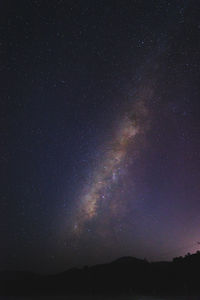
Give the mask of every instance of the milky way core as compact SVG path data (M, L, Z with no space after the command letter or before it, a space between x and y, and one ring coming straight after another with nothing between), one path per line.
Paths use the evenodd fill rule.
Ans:
M134 151L134 143L136 143L136 137L143 134L146 127L148 111L146 105L147 99L151 93L148 88L143 88L138 94L140 100L135 103L128 112L124 113L117 127L114 134L112 134L112 138L103 156L94 173L90 183L89 183L87 191L81 195L78 209L75 215L75 221L73 227L74 233L79 234L82 232L86 224L98 216L100 206L104 205L108 209L109 204L108 199L116 187L117 183L119 185L120 177L122 177L123 172L120 171L127 166L127 161L130 145L131 147L131 151ZM115 210L120 209L120 205L115 203ZM117 198L114 202L117 202Z

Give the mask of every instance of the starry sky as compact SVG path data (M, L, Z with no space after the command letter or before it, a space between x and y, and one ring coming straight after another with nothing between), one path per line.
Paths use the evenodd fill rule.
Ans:
M0 4L1 100L0 118L1 130L1 148L0 153L1 175L0 226L0 270L8 269L31 270L41 272L58 272L69 268L106 262L128 255L151 260L165 260L199 250L200 230L200 57L200 2L196 0L100 0L2 0Z

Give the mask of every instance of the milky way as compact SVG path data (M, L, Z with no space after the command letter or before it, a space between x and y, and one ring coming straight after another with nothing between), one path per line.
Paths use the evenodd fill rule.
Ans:
M132 144L132 151L134 151L134 145L137 136L142 135L147 128L148 116L147 101L152 95L152 89L144 86L138 91L137 99L133 101L134 105L123 115L117 126L107 149L96 169L86 192L84 191L80 198L80 202L78 208L78 210L75 215L75 221L73 227L74 233L79 234L81 233L88 222L94 219L98 216L100 206L104 205L108 209L108 198L115 188L117 183L122 176L120 170L127 167L127 158L129 154L129 149ZM120 211L120 205L118 205L117 200L114 199L116 210Z

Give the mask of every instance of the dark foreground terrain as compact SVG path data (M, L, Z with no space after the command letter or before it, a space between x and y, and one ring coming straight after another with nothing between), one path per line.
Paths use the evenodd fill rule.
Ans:
M64 296L38 296L28 297L24 296L20 297L14 296L0 296L0 300L51 300L199 300L200 298L197 296L153 296L133 295L124 295L118 296L100 295L90 296L70 295L66 295Z
M67 299L78 299L79 295L84 296L89 300L91 296L95 299L111 299L125 295L121 298L134 299L173 299L172 296L176 299L200 299L200 272L200 251L192 255L189 254L184 257L175 258L172 262L158 262L150 263L146 260L142 260L131 257L124 257L108 264L97 265L90 267L85 267L81 269L71 269L62 273L54 275L41 275L29 272L0 272L0 296L26 296L26 299L31 296L63 296L68 295ZM137 298L138 294L145 296ZM148 295L151 298L144 298Z

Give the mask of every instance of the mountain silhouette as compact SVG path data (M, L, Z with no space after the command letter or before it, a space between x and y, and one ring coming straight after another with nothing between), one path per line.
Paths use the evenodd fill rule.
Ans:
M74 268L57 274L45 275L36 274L32 272L24 271L6 271L0 272L0 295L56 295L79 294L103 294L110 293L114 294L125 293L131 294L138 293L156 295L164 294L179 295L183 295L200 294L199 274L200 264L200 252L193 254L188 254L183 257L177 257L169 262L164 261L158 262L151 262L133 257L122 257L109 263L90 266L86 266L80 269Z

